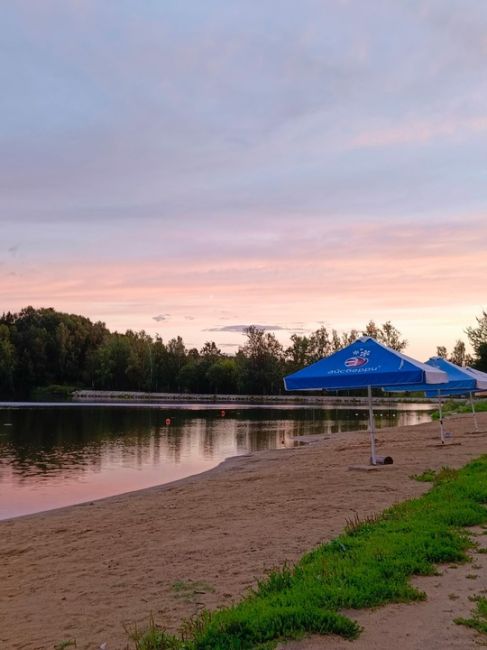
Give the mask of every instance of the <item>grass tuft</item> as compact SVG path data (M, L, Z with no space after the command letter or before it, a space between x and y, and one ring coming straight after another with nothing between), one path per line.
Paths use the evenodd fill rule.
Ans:
M432 469L428 469L423 472L423 473L415 475L411 475L410 478L417 481L422 482L433 482L434 479L436 474L436 471Z
M435 575L437 563L459 563L467 560L467 551L474 546L463 527L485 524L487 519L487 456L483 456L458 471L446 468L428 474L433 486L427 494L394 506L378 516L361 518L357 515L347 525L344 533L332 541L309 552L294 566L286 565L270 572L247 597L237 604L211 613L205 612L185 623L178 637L172 636L154 626L137 639L136 650L243 650L271 648L280 640L295 638L307 634L336 634L348 639L355 639L360 633L360 626L349 617L339 614L340 610L374 607L388 603L424 600L425 594L409 585L411 575Z
M179 638L166 632L165 629L155 624L153 617L151 616L148 628L141 632L137 627L129 633L129 639L133 641L135 650L180 650L182 646Z
M417 475L413 475L409 478L422 482L430 482L436 485L446 482L451 481L456 479L459 471L448 467L443 466L440 470L436 471L431 469L425 471L421 474Z
M463 618L458 618L453 621L457 624L461 624L474 629L483 634L487 634L487 599L484 597L478 597L476 600L477 605L472 617L467 619Z

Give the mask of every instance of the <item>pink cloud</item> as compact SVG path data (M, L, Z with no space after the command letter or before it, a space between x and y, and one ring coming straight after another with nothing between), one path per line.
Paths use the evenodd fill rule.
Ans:
M487 131L487 118L482 115L469 118L447 118L441 117L437 119L409 121L399 126L394 126L364 131L353 137L350 143L352 147L384 147L396 145L423 144L437 138L443 139L457 136L464 136Z

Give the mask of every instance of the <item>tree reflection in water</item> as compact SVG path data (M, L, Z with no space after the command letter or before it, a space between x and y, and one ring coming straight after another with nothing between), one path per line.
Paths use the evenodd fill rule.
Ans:
M218 408L202 405L180 408L168 406L142 406L86 405L0 408L0 518L8 517L93 499L167 482L209 469L227 457L248 452L294 445L293 436L362 429L367 428L367 411L339 409L326 410L307 407L285 407L245 408L240 405L225 406L224 414L220 404ZM411 406L410 410L378 412L377 425L412 424L429 420L429 412Z

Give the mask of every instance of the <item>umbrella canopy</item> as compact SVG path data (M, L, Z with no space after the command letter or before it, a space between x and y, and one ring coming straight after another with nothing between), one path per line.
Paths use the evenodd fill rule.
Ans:
M469 394L476 431L478 427L472 393L480 391L487 390L487 374L474 369L461 367L441 357L432 357L426 361L426 365L436 368L446 373L448 380L446 384L440 384L436 387L431 386L430 384L422 383L415 385L390 386L384 387L384 391L395 392L411 392L422 391L428 397L438 398L440 417L440 436L442 444L444 444L445 436L441 397L455 396Z
M370 337L362 337L341 350L288 376L284 380L286 390L342 390L369 387L383 387L391 385L438 384L448 382L446 374L437 368L422 363L387 347Z
M382 344L370 337L362 337L341 350L284 378L285 390L342 390L368 387L369 427L371 446L371 464L376 466L375 439L375 425L372 402L372 387L382 387L395 384L402 385L423 383L432 386L447 382L447 375L442 371L412 359Z
M446 396L464 394L478 390L478 380L474 377L472 372L440 357L431 357L424 364L442 371L447 374L447 382L441 385L433 386L425 382L420 382L417 384L391 385L383 387L385 391L394 392L412 392L423 391L429 397ZM485 384L487 388L487 382Z
M487 391L487 373L478 370L470 367L467 367L463 369L473 376L477 381L477 391Z

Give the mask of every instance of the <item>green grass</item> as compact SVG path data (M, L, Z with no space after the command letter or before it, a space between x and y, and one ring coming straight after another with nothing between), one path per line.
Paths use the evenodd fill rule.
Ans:
M484 597L478 597L476 600L476 609L472 617L467 619L463 618L459 618L455 619L455 623L471 627L479 632L487 635L487 599Z
M484 524L487 520L487 510L483 504L487 501L487 456L483 456L459 471L446 468L428 475L433 484L431 491L419 498L407 501L385 511L382 515L362 521L356 519L348 524L344 533L331 542L320 546L304 556L296 566L286 566L270 572L257 586L253 592L236 605L213 612L205 612L184 624L178 637L161 632L161 640L157 639L158 628L154 626L137 640L136 650L242 650L273 647L280 639L296 638L305 634L337 634L348 639L354 639L361 633L357 622L339 612L344 609L375 607L383 604L423 600L426 596L408 583L411 575L435 575L437 563L466 561L466 551L474 546L462 527Z
M443 466L440 470L437 471L432 469L426 470L421 474L417 475L413 475L409 477L420 482L431 482L435 485L448 482L454 480L458 477L458 470Z
M448 400L442 405L443 416L467 413L472 413L471 405L469 400L462 401L452 400ZM482 412L487 411L487 400L475 400L475 412ZM439 419L439 411L432 412L432 419Z

